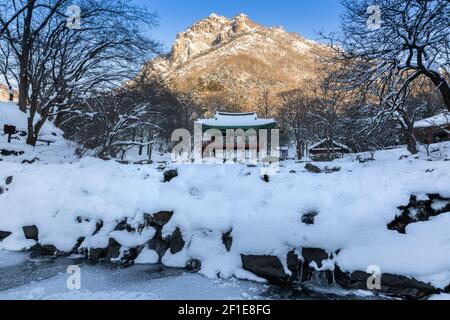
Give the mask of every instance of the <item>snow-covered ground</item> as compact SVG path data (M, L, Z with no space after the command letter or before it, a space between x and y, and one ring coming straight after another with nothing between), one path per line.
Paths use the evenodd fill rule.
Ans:
M39 141L35 147L30 146L25 144L26 137L17 134L13 136L11 143L7 143L7 136L3 132L4 125L14 125L17 131L26 132L27 124L27 115L21 112L15 103L5 102L0 102L0 150L17 151L23 151L24 153L16 157L13 156L3 159L4 161L21 163L25 161L35 161L38 159L45 163L58 163L74 161L78 160L74 153L74 146L67 141L62 137L63 132L57 128L50 122L46 122L42 128L39 139L53 142L48 147L47 142Z
M20 157L4 157L0 165L0 184L6 191L0 197L0 230L13 233L0 243L0 249L16 251L29 248L37 242L25 238L21 227L35 224L39 230L39 244L54 245L59 251L70 252L81 237L85 238L81 248L105 248L110 238L115 238L125 249L147 243L155 235L155 230L149 226L140 232L113 231L119 222L126 218L129 225L138 229L144 222L144 215L173 210L173 216L163 229L163 235L171 235L178 227L186 244L181 252L172 255L169 250L161 259L166 267L185 267L188 260L195 259L202 261L200 273L213 281L233 278L263 281L243 268L241 255L267 255L279 257L288 275L286 256L290 250L304 248L321 248L333 253L329 262L324 264L324 268L333 268L336 262L343 271L364 271L370 266L377 265L382 272L413 277L442 289L450 284L450 211L426 221L409 224L404 235L388 229L387 225L400 213L398 207L409 203L412 194L423 200L430 194L437 194L450 199L450 160L450 143L432 145L428 156L423 149L418 156L409 156L404 147L375 153L375 161L359 163L354 155L329 163L315 164L322 168L340 166L340 171L316 174L305 170L305 163L291 161L283 162L277 174L271 176L268 184L261 176L261 167L249 167L245 165L167 165L178 170L178 176L168 183L163 183L163 174L158 163L151 165L123 165L116 162L87 157L78 160L73 154L73 149L61 137L54 145L31 148L19 140L10 145L6 144L5 137L0 137L0 148L12 147L26 152ZM181 287L178 283L193 283L197 276L188 275L175 278L173 283L167 282L167 286ZM302 224L302 215L312 212L318 213L313 225ZM230 231L233 240L230 252L223 245L222 235ZM41 159L31 164L22 164L19 158L32 156ZM150 289L151 284L143 284L149 291L147 297L165 298ZM93 236L97 223L100 219L103 223L101 230ZM56 291L41 297L65 297ZM229 296L238 297L242 291L232 289ZM7 186L2 182L9 176L13 177L12 183ZM102 298L102 290L98 289L92 296ZM54 278L47 287L63 279ZM23 287L23 294L32 289Z

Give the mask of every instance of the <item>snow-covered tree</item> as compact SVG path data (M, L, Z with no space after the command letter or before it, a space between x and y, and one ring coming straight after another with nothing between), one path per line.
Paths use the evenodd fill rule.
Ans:
M116 157L120 151L125 152L130 148L136 146L141 147L152 145L161 130L158 124L160 122L159 117L158 105L150 100L148 94L135 90L122 89L98 94L87 99L76 109L66 114L61 121L61 126L65 131L67 137L89 149L93 149L98 156L107 157Z

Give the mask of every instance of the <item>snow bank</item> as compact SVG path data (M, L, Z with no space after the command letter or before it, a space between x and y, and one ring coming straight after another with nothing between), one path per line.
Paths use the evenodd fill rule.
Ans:
M169 249L162 258L164 265L183 268L190 259L201 260L201 273L211 278L219 276L260 280L242 268L241 254L278 256L288 274L285 255L294 248L321 248L335 253L335 262L345 271L365 270L372 265L378 265L382 272L410 276L431 283L440 289L450 284L450 213L444 213L428 221L410 224L403 235L386 227L400 212L397 207L408 204L411 195L441 194L444 198L450 197L450 161L426 161L418 159L392 160L385 154L379 160L362 164L344 159L337 162L341 167L341 171L330 174L317 174L306 172L302 163L286 162L267 184L260 176L260 169L239 165L182 165L177 167L179 175L168 183L163 183L162 174L156 166L121 165L115 162L86 158L74 163L21 165L8 162L0 163L0 185L7 176L14 176L13 182L0 197L0 230L14 233L0 244L0 249L17 250L32 246L36 242L23 238L22 226L35 225L39 228L39 244L53 244L60 251L71 251L80 238L85 238L82 248L105 248L110 237L128 248L143 245L156 233L151 227L140 231L138 227L144 225L145 215L165 211L174 211L173 216L161 231L161 237L167 237L179 227L185 245L182 251L172 254ZM154 251L145 249L138 258L138 263L153 263L157 261ZM318 213L312 226L302 223L302 215L313 211ZM229 252L224 246L222 236L229 231L233 241ZM125 219L133 231L115 231L117 224ZM103 225L96 234L99 220Z
M32 163L36 161L42 161L46 163L59 163L63 162L76 161L77 157L74 154L74 147L67 141L63 137L63 132L57 128L49 121L45 122L40 132L39 139L53 141L50 145L42 141L38 141L36 146L30 146L26 144L26 136L14 135L10 143L7 142L7 135L3 135L3 128L4 124L16 126L17 131L27 132L27 115L19 110L17 104L9 102L0 102L0 150L14 151L21 153L17 156L11 156L1 159L10 162L16 162L20 163L24 162ZM35 122L38 121L38 117L36 117Z

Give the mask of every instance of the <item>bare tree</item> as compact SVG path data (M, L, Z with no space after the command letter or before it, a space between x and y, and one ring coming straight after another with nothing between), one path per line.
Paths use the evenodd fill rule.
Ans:
M311 85L311 91L313 96L311 103L309 114L314 120L314 133L317 140L325 140L328 149L332 159L335 159L335 144L340 138L340 131L342 124L342 118L346 109L349 105L352 98L351 94L348 90L343 90L336 84L337 78L332 74L316 84Z
M273 102L270 95L270 91L266 88L262 93L258 100L257 110L258 112L258 116L262 118L271 118L275 113L276 112L274 103Z
M150 99L151 95L147 92L136 90L122 89L99 94L85 100L77 109L65 114L61 122L61 126L64 130L67 137L89 149L93 149L98 156L105 157L116 157L121 150L124 154L129 148L137 146L140 149L146 146L151 146L161 129L159 125L160 121L158 106Z
M397 73L404 79L403 86L405 90L422 76L427 77L441 94L446 107L450 110L450 31L449 27L450 21L450 4L448 0L342 0L344 10L341 33L324 37L331 40L336 54L334 60L348 65L348 81L350 86L357 86L369 82L376 82L386 74ZM380 19L375 24L371 24L372 19ZM378 10L379 16L374 17Z
M284 140L289 143L293 140L295 141L297 156L298 159L303 158L306 154L307 147L314 137L314 124L310 113L312 106L312 99L305 95L302 90L293 90L291 91L285 92L278 95L278 99L280 100L280 106L278 112L277 121L281 128L281 131L284 135Z

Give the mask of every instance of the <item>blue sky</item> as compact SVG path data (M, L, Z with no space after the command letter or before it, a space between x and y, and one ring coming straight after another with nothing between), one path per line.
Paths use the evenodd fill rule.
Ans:
M232 17L242 12L247 14L252 20L266 26L283 26L287 31L296 32L309 39L317 39L316 31L334 31L338 28L341 9L339 0L132 0L138 3L158 12L160 25L153 33L154 38L165 44L166 48L170 48L178 32L183 31L197 21L208 16L213 12L223 16Z

